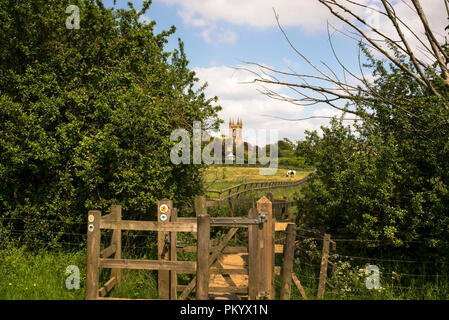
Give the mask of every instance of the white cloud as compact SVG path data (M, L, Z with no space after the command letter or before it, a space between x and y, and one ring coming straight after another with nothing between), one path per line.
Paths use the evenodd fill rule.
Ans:
M212 31L218 31L219 35L213 38L222 39L222 43L235 43L235 38L230 31L216 30L216 22L223 21L239 26L246 26L262 28L277 26L273 11L273 7L279 15L282 26L298 26L305 32L311 33L326 30L327 20L335 27L340 28L344 25L339 19L335 18L325 6L315 0L188 0L156 0L171 5L179 6L178 13L186 25L204 29L200 32L206 41L211 41ZM440 32L439 38L441 41L446 33L443 28L448 24L442 0L421 0L422 5L432 29ZM394 27L387 17L378 14L374 11L343 1L342 3L352 11L358 14L367 22L372 24L386 34L398 39ZM410 0L392 0L391 2L398 17L404 20L405 24L414 30L418 30L418 34L424 39L422 25L416 13L411 9L412 5ZM358 3L384 11L382 4L377 0L357 0ZM410 32L403 27L404 34L415 48L420 42L411 36ZM354 18L340 9L335 10L354 22ZM355 23L361 27L360 22Z
M203 39L206 43L212 43L211 35L210 35L214 28L215 27L210 27L205 29L200 33Z
M220 43L233 44L236 42L237 36L233 31L229 30L225 30L218 35L218 40Z
M250 128L254 130L258 130L263 129L268 131L272 129L278 130L278 138L281 139L285 137L295 140L304 138L304 130L320 130L320 125L325 125L329 123L329 119L313 119L302 121L290 121L281 119L296 119L304 117L305 107L294 105L290 103L272 99L258 92L255 84L250 83L253 79L252 74L241 70L237 70L224 66L215 66L206 68L193 68L201 83L208 82L209 85L205 92L209 96L219 96L218 104L223 107L219 117L225 121L221 129L221 133L227 135L228 123L229 119L242 119L244 128ZM340 113L328 108L322 108L312 113L316 115L334 116Z
M305 0L294 1L293 0L202 0L157 0L167 4L182 6L179 13L186 23L191 23L194 16L211 21L225 21L237 25L245 25L253 27L270 27L276 25L273 9L273 7L280 16L283 26L302 26L307 32L311 32L322 29L326 20L330 18L329 11L317 1Z

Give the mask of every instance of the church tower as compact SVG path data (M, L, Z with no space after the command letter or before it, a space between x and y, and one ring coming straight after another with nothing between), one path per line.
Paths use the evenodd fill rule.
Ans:
M236 146L242 143L243 143L242 134L242 121L241 119L237 119L237 121L235 124L234 120L229 120L229 133L228 137L231 138L231 136Z

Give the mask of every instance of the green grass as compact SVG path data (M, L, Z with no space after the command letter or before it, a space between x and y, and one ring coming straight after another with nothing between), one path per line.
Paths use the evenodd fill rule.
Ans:
M75 251L32 252L28 249L9 247L0 250L0 271L2 275L0 279L0 300L84 300L85 288L86 261L85 250ZM108 297L158 299L157 286L157 275L156 271L136 270L122 270L122 285L113 289L108 295ZM66 289L66 279L71 275L66 273L66 269L70 264L79 267L80 276L79 289ZM109 279L110 269L102 269L100 273L100 287Z
M311 173L311 170L296 170L296 177L286 177L286 172L289 170L279 168L275 175L260 175L259 168L249 167L215 166L209 166L204 172L203 181L206 189L219 190L242 183L258 181L292 181L300 179Z
M0 266L0 300L33 300L37 299L42 300L73 300L84 299L85 268L86 260L84 251L66 252L43 252L33 253L21 248L8 247L0 251L0 257L1 261ZM66 280L69 275L65 273L66 269L70 265L78 266L80 273L80 289L67 290L66 286Z

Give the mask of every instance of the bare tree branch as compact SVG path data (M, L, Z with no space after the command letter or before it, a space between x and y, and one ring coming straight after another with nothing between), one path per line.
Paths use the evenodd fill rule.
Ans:
M420 113L419 108L408 95L402 95L397 99L393 97L387 97L377 89L375 84L368 80L362 67L361 54L361 45L358 54L358 64L359 70L357 74L345 66L337 54L332 39L333 34L337 32L355 40L366 48L376 50L406 75L410 77L424 90L439 98L447 91L447 87L435 84L435 81L441 80L442 84L449 85L448 53L437 40L434 32L430 29L429 24L418 0L410 0L414 6L406 4L414 14L418 15L424 29L425 36L421 35L403 20L398 17L390 0L381 0L383 8L370 6L356 0L316 0L328 8L332 15L344 23L348 30L334 27L328 22L327 26L328 40L332 53L338 64L338 72L325 62L320 60L321 66L316 65L309 59L293 44L280 22L279 16L273 7L273 11L279 29L292 50L318 74L301 74L290 68L283 70L244 60L244 64L257 68L257 71L242 67L237 69L245 70L255 75L255 79L249 83L256 83L259 87L258 91L272 99L288 102L296 105L309 107L321 104L326 104L337 110L361 117L366 116L367 103L382 103L389 107L404 111L409 117L418 118ZM353 5L372 10L389 20L394 28L395 35L390 35L380 30L366 21L363 17L350 9ZM295 97L277 92L274 87L287 88L294 92ZM413 48L409 39L415 39L423 47ZM426 58L438 64L438 69L424 61ZM449 18L449 0L444 0L445 7ZM444 106L449 110L449 102L443 101ZM405 30L410 33L412 38L406 38ZM284 79L289 77L293 78L292 82ZM310 117L291 121L310 119ZM370 32L364 31L366 26ZM422 51L425 55L417 55ZM403 59L404 54L408 60ZM329 27L333 28L332 34ZM391 47L395 50L392 54ZM442 70L440 75L437 70Z
M336 117L328 116L312 116L304 118L294 119L290 119L276 116L268 115L261 115L263 116L278 119L288 121L302 121L312 119L332 119ZM346 121L361 121L364 119L358 118L344 118L341 120Z
M449 58L445 52L436 39L433 32L430 28L427 18L418 0L411 0L418 14L425 29L425 33L436 57L442 73L446 83L449 85L449 70L446 63L443 58L444 56L447 61Z

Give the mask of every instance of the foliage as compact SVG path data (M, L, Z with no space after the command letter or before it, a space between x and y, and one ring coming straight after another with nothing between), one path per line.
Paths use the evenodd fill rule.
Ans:
M288 166L294 168L304 168L305 164L306 161L304 157L289 157L291 158L279 157L278 160L279 165L284 166Z
M449 97L449 87L433 76L439 70L427 70L428 75L445 96L441 97L434 96L428 89L424 89L409 75L394 65L385 66L384 62L374 58L366 48L362 47L368 59L367 66L372 68L374 77L373 91L394 102L395 106L374 100L353 98L363 119L352 127L343 125L342 119L333 119L329 128L323 128L322 138L315 132L307 132L306 158L314 163L318 170L303 191L304 199L300 200L298 221L315 228L325 227L328 232L356 239L375 239L389 242L388 246L407 247L407 254L425 256L436 261L447 258L449 245L448 213L449 203L449 111L446 102ZM413 68L410 62L395 49L397 59ZM406 241L423 241L409 248Z
M209 128L218 126L217 113L220 107L211 105L216 98L208 99L204 94L205 85L196 87L198 80L188 66L181 39L177 50L165 52L164 47L175 28L156 34L154 30L156 22L142 23L140 19L151 3L145 1L142 11L138 12L130 4L130 9L106 9L101 1L85 0L68 1L64 0L41 0L21 2L2 0L0 4L1 25L0 30L0 204L0 217L27 219L28 223L23 224L18 220L9 226L26 232L25 240L38 236L44 241L57 239L60 228L54 225L52 231L39 225L40 221L47 219L69 222L84 222L88 209L100 209L104 211L112 204L122 204L126 219L155 218L155 201L165 197L181 202L201 192L200 165L176 166L171 163L169 155L174 142L170 141L170 132L178 127L192 131L192 121L201 120ZM64 11L68 5L77 5L80 10L80 29L66 29L65 21L68 16Z
M278 146L278 156L281 157L293 157L295 152L295 144L287 138L282 139L284 140L280 140L277 142Z

